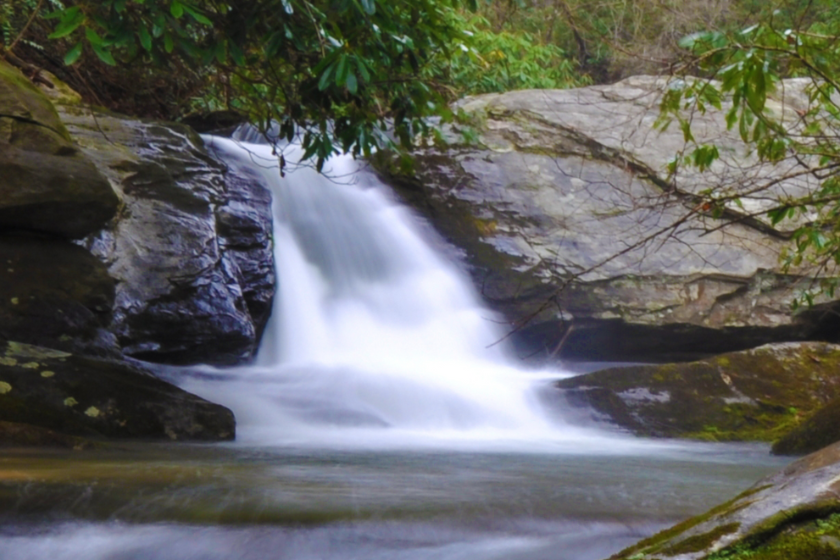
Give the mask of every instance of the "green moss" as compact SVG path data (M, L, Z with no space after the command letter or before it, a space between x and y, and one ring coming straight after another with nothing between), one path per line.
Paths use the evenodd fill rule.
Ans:
M5 341L6 347L5 356L10 357L38 359L65 358L71 356L69 353L53 349L35 346L27 344L11 341Z
M718 515L729 515L742 509L751 503L748 498L769 487L770 486L760 486L746 490L731 500L713 508L706 513L696 516L641 541L612 557L617 560L629 560L633 558L651 554L664 554L663 549L668 549L676 546L667 547L668 543L680 535ZM736 527L725 534L733 532L738 529ZM689 538L676 544L679 545L684 541L694 538ZM731 524L723 527L731 527Z
M661 551L661 555L672 556L689 553L698 552L706 549L719 540L723 536L736 532L740 527L740 523L731 523L717 527L711 531L702 534L689 537Z
M773 444L772 453L782 455L802 455L816 451L833 443L840 440L840 399L835 399L826 405L800 423L791 427L786 433L780 434L780 438Z
M589 404L621 425L642 436L674 437L712 441L776 441L795 430L812 414L831 399L837 399L834 414L824 413L815 424L815 444L806 450L811 451L840 439L840 364L840 352L835 346L817 343L776 347L766 347L744 352L739 352L691 363L625 367L600 371L586 376L581 382L573 378L557 383L560 388L574 389L577 384L589 387ZM625 398L624 392L646 390L654 394L668 394L668 399ZM606 392L615 395L615 399L604 398ZM798 435L797 442L806 440ZM593 400L597 393L598 403Z
M757 535L745 539L737 545L715 553L709 556L708 560L840 560L840 550L837 546L837 539L840 535L840 513L827 513L810 510L795 512L783 512L763 524L764 538ZM809 516L818 515L816 519L811 518L800 522L795 521L803 515ZM773 531L772 536L767 537L767 530Z

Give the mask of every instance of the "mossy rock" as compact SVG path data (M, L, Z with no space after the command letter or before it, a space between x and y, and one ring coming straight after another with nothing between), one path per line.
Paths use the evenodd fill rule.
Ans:
M808 417L798 426L773 444L772 453L780 455L802 455L816 451L840 440L840 398L836 398Z
M78 150L49 99L17 70L0 61L0 229L24 229L77 238L101 228L117 211L119 200L111 185L99 172L92 162Z
M234 417L228 409L206 401L157 378L137 364L87 358L47 348L0 340L0 421L36 426L62 434L75 436L138 439L191 440L228 440L234 438Z
M40 90L17 69L0 60L0 139L19 148L46 154L71 154L77 151L72 142L69 134L52 103Z
M613 556L611 560L647 560L677 558L684 560L840 560L840 499L838 495L840 468L840 444L836 444L797 461L780 472L763 479L746 492L700 516L695 517L646 539Z
M559 381L556 386L564 390L573 404L592 407L615 423L639 435L661 437L676 437L722 441L773 441L793 430L810 414L840 395L840 347L824 343L790 343L771 345L685 364L644 365L609 369Z

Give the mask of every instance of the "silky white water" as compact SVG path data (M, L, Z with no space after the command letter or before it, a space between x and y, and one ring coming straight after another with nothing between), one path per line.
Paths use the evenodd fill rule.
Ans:
M394 201L388 189L349 156L333 156L320 174L310 166L289 164L282 178L272 147L209 136L207 141L229 166L260 177L273 194L275 260L278 284L272 316L255 365L217 373L217 381L189 381L186 388L231 408L237 416L238 440L261 445L404 446L456 444L459 449L497 447L512 449L560 447L585 452L639 445L628 438L564 424L546 417L537 394L545 385L545 373L526 372L504 354L503 331L493 313L482 306L469 281L454 264L436 253L424 237L420 220ZM301 149L292 144L282 149L286 163L300 160Z
M677 521L709 509L785 463L768 456L764 446L687 443L653 443L600 430L576 427L544 412L538 395L563 371L526 372L495 343L503 333L492 313L482 307L466 278L424 240L423 224L393 202L387 189L345 157L329 162L329 180L304 167L281 177L269 148L208 138L231 165L260 176L274 190L275 238L278 290L274 312L256 365L233 369L206 369L185 379L186 388L232 408L237 416L238 445L128 444L85 451L4 450L0 462L0 559L182 560L600 560Z

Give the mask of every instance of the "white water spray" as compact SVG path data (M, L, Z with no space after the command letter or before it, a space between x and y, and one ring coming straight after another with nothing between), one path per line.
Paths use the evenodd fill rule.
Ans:
M232 408L238 419L238 440L253 444L356 446L384 445L414 446L472 442L481 448L541 444L560 441L584 448L598 447L596 432L565 426L561 430L546 418L537 399L535 377L512 366L497 343L503 334L492 313L481 305L470 284L456 267L435 253L420 233L417 219L391 199L389 191L371 173L362 171L349 155L329 159L322 174L307 166L292 166L282 179L271 147L211 137L212 146L231 165L260 175L273 192L275 258L278 278L277 296L256 365L224 372L222 382L188 382L188 389ZM298 161L301 153L297 146L288 146L283 153L287 162Z

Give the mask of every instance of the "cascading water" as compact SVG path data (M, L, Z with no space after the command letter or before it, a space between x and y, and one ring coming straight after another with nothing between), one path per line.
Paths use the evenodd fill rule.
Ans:
M226 161L246 173L261 174L274 193L276 263L279 277L275 309L255 366L222 370L209 368L184 380L188 389L231 407L237 415L239 445L112 448L65 454L4 450L0 468L0 559L7 560L53 559L216 560L387 560L533 560L538 559L599 560L680 519L705 511L781 465L770 461L764 448L702 444L659 444L551 421L543 414L536 394L557 371L544 374L520 371L495 342L503 334L456 267L436 254L421 236L422 223L392 201L387 189L348 158L333 158L326 168L329 179L303 166L281 178L270 147L209 138ZM285 158L292 162L300 152L290 146Z
M469 282L454 265L435 253L420 233L418 220L391 199L389 191L369 172L362 171L349 155L330 158L321 174L306 165L291 166L282 178L271 146L212 137L207 141L228 164L248 173L257 173L273 191L275 261L278 274L278 289L272 316L255 366L224 372L216 382L189 382L187 389L232 407L238 419L239 440L261 444L296 443L415 445L431 441L513 442L586 441L593 446L593 432L565 426L560 430L542 414L534 376L512 366L497 343L503 335L492 313L481 305ZM286 162L299 161L301 148L291 144L283 150Z

